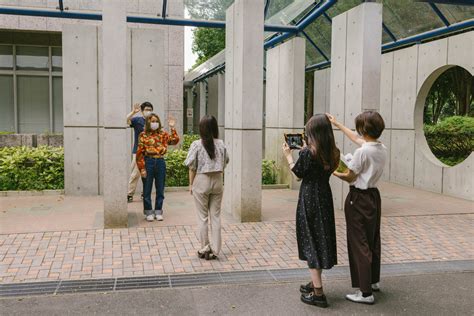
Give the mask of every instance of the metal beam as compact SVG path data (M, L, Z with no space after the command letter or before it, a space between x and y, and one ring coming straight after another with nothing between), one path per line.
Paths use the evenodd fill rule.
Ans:
M317 18L323 14L323 13L337 2L337 0L327 0L322 5L317 7L305 18L299 22L297 26L298 32L302 31L311 23ZM294 34L288 32L277 36L265 43L264 48L267 49L274 46L283 41L293 36Z
M451 24L449 27L444 27L433 30L413 36L407 38L401 39L395 42L385 44L381 46L382 53L415 44L432 39L450 34L451 33L474 28L474 19L469 20L455 24ZM320 63L312 65L306 67L306 71L310 71L327 67L330 64L324 63Z
M59 7L58 7L60 11L64 11L64 9L63 0L59 0Z
M165 19L166 19L167 13L167 0L163 0L162 9L162 18Z
M437 6L433 3L429 3L429 4L432 9L438 16L446 26L449 26L450 24L446 17L443 14Z
M382 27L383 29L389 36L392 40L394 42L398 41L397 40L397 38L395 36L385 24L386 23L382 23Z
M329 59L325 54L316 44L305 31L300 32L303 34L310 43L323 57L327 61L329 61Z
M323 15L326 19L328 22L332 24L332 20L326 12L324 12Z
M266 0L265 4L264 13L264 19L266 19L267 15L271 0Z
M0 14L27 16L47 17L71 19L93 20L102 21L102 15L94 13L83 13L67 11L38 10L36 9L10 8L0 7ZM194 20L186 19L175 19L151 17L133 16L127 16L127 22L131 23L154 24L162 25L183 26L218 28L225 29L225 22L217 21ZM290 34L294 34L298 32L298 28L295 26L271 25L264 25L264 30L268 32L286 32Z

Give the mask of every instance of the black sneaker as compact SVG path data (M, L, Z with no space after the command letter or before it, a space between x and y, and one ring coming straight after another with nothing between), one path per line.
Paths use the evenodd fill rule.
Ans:
M305 285L301 285L300 288L300 292L303 294L308 294L314 291L314 289L312 281L309 282L309 283Z
M133 196L131 195L127 195L127 201L128 203L133 202Z
M301 301L304 303L311 305L317 306L323 308L329 307L328 306L328 305L326 297L324 294L320 296L316 295L313 290L311 293L301 295Z
M143 191L141 194L141 200L145 199L144 198Z

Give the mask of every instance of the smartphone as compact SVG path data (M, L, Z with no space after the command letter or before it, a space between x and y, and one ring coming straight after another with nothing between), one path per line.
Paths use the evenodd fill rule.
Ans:
M303 146L303 134L284 134L285 140L285 141L291 149L301 149Z

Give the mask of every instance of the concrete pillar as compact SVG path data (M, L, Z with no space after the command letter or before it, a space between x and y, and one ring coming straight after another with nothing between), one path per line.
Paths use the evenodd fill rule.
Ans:
M99 195L99 137L98 128L99 124L98 109L98 68L97 47L98 31L96 26L89 25L65 24L63 28L62 38L63 46L63 54L64 126L65 174L65 194L70 195Z
M215 75L209 78L208 79L208 86L207 90L208 94L207 109L207 114L212 115L217 119L218 113L218 79L217 75Z
M218 95L217 100L218 104L217 109L217 116L219 131L219 138L225 140L225 74L220 72L217 76L218 86Z
M199 91L199 115L197 118L197 125L199 125L199 122L202 117L207 114L207 83L206 81L202 81L198 83Z
M103 106L102 111L104 124L103 128L104 168L103 180L104 184L104 228L128 227L128 217L126 196L127 192L127 184L129 169L129 160L127 154L127 145L126 140L127 132L124 120L129 107L127 103L127 91L129 87L127 83L127 41L126 0L103 0L102 40L103 74Z
M300 183L291 173L288 167L286 159L283 155L281 148L284 138L284 133L302 133L304 125L304 102L305 80L305 39L296 37L286 42L267 51L267 57L266 104L265 155L266 159L270 159L276 161L279 172L278 183L288 183L292 189L298 189ZM295 160L298 154L295 152Z
M331 67L330 98L330 112L340 121L350 128L355 128L354 119L362 110L379 110L380 96L381 64L381 52L380 48L382 28L382 4L376 3L364 3L333 18L332 28ZM331 179L333 194L336 208L342 209L343 197L348 190L348 186L336 179ZM341 139L340 131L335 131L336 139L339 139L338 146L345 153L354 151L355 147L348 138Z
M225 140L231 161L225 172L224 210L242 222L261 221L261 178L262 144L263 85L263 44L264 0L236 0L226 13L226 84L225 107Z
M186 89L186 97L187 105L186 103L187 109L185 116L186 115L187 128L186 132L189 133L193 131L193 125L194 109L193 111L194 97L193 88L191 88L191 87Z
M314 72L314 90L313 109L313 113L316 114L329 112L330 108L329 104L330 96L330 68L325 68L327 69L319 70Z

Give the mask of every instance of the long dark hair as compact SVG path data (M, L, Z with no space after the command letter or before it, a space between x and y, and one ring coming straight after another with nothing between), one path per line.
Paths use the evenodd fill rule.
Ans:
M305 128L305 132L307 144L313 158L322 164L324 168L324 170L332 172L338 167L340 156L340 152L336 145L331 123L325 114L318 114L311 117L307 123Z
M218 138L218 126L217 121L215 117L211 115L206 115L201 118L199 125L199 130L201 141L205 149L212 161L215 157L215 150L214 139Z

